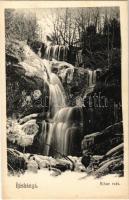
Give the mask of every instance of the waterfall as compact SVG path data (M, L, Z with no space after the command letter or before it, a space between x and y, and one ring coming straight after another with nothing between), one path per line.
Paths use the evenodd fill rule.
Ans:
M47 133L47 137L45 141L48 145L44 146L44 152L43 150L44 155L50 155L59 156L58 153L53 152L53 149L56 149L57 152L59 152L64 155L75 155L78 153L80 146L79 147L80 141L80 132L82 131L78 130L81 128L83 119L82 112L81 108L77 107L66 107L61 109L54 115L53 122L49 123L49 129ZM46 132L44 134L46 137ZM51 146L51 147L49 146L50 144Z
M74 70L74 66L66 62L62 61L42 59L37 55L26 45L25 48L25 52L26 58L19 63L25 71L25 75L29 77L36 77L40 79L43 83L40 89L43 97L42 102L46 106L47 101L47 108L43 109L43 117L42 122L39 121L39 131L35 136L34 141L36 145L37 152L45 155L60 156L57 152L67 155L78 155L80 150L81 140L81 133L83 117L82 115L82 111L80 107L67 107L66 101L66 97L64 89L62 83L64 81L69 84L73 80ZM65 57L67 53L67 49L62 46L55 46L57 47L52 46L48 46L46 50L47 56L49 58L54 56L60 59ZM52 71L56 67L57 69L57 74Z
M48 45L45 52L45 58L49 60L53 60L51 59L53 58L59 61L63 61L67 60L68 48L67 46L61 45Z
M58 58L59 61L60 59L61 47L60 45L59 47L59 51L57 56Z
M55 113L63 107L65 106L65 100L64 95L61 90L58 84L54 85L50 84L49 87L50 92L49 103L50 107L49 112L50 110L50 116L53 117Z
M81 132L83 125L83 119L82 110L81 108L76 106L72 107L67 107L65 99L65 92L63 87L62 82L70 83L73 80L74 68L72 65L63 61L59 61L55 60L49 61L44 59L43 61L50 78L49 79L48 83L49 89L49 110L48 121L44 123L43 136L44 134L43 145L43 154L49 156L61 156L56 152L59 152L64 155L78 155L81 148L80 146L81 142ZM88 81L88 85L87 83L88 88L87 93L91 91L94 87L96 83L96 70L87 69ZM53 49L53 53L54 57L58 57L59 56L55 53L61 54L61 47L57 46L56 45ZM53 73L52 71L55 67L57 70L57 74ZM50 53L49 58L52 54L52 50L48 50L48 53Z
M53 58L58 59L59 46L60 45L55 45L53 54Z
M46 80L49 90L49 108L48 119L46 122L44 119L42 124L43 126L41 135L42 141L40 141L40 146L41 144L43 145L43 149L42 153L45 155L60 156L56 153L55 153L53 149L57 150L56 151L66 155L77 155L77 154L80 149L80 135L82 124L82 111L80 107L67 107L65 99L65 92L62 84L59 78L56 74L52 72L52 61L49 61L45 59L43 59L44 66L46 74L47 74L47 80ZM68 63L64 62L53 61L60 71L60 77L62 73L62 79L66 77L68 82L72 81L74 69L74 67ZM48 53L50 53L50 50L48 50Z
M94 70L93 75L93 84L96 84L96 70Z
M51 71L52 67L51 62L45 59L42 60L44 65L44 70L46 73L46 77L45 82L47 83L49 90L49 97L46 98L49 98L49 117L52 118L58 110L66 106L65 99L65 92L61 82L57 75L51 72L53 71ZM44 80L44 77L43 78Z
M96 70L87 69L89 70L87 70L88 72L88 85L89 87L93 87L96 83Z
M55 46L49 45L46 50L46 59L42 59L37 56L27 45L25 49L27 59L20 63L25 70L27 76L31 77L35 76L43 80L43 85L48 89L44 89L42 93L45 99L47 94L48 101L47 108L48 109L44 110L46 118L42 120L41 127L41 132L37 135L39 143L38 143L40 151L43 155L59 156L58 151L62 154L69 155L79 155L80 148L81 142L81 137L83 122L82 109L76 106L72 107L67 107L66 101L66 97L64 89L62 83L64 82L68 84L72 82L74 74L74 66L64 61L53 60L53 57L57 59L64 59L67 55L67 51L68 49L58 45ZM96 70L87 69L88 82L87 83L88 88L92 88L89 91L95 86L96 80ZM88 89L86 88L86 92L88 92ZM54 74L54 70L56 71Z
M95 70L87 69L87 85L83 99L84 98L85 99L87 95L87 94L92 92L96 84L97 76L97 70Z

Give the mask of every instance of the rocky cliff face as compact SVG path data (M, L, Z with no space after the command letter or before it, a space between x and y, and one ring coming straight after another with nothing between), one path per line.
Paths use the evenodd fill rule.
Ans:
M11 42L13 43L7 43L6 46L7 51L6 52L6 70L7 80L6 79L7 86L7 115L9 116L16 115L16 117L24 116L28 114L46 112L47 110L47 104L45 110L42 105L44 105L43 102L45 101L44 97L45 95L49 96L49 91L48 86L45 81L45 75L46 75L45 71L44 64L40 58L34 53L33 53L27 45L21 42L15 42L17 43Z

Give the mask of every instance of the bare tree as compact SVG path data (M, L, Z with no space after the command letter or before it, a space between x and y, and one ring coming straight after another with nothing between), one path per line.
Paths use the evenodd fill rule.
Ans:
M72 10L68 8L60 10L58 8L55 13L56 13L56 15L53 21L53 31L51 35L56 44L61 44L70 46L74 45L77 41L77 25L76 20L74 16L74 14Z

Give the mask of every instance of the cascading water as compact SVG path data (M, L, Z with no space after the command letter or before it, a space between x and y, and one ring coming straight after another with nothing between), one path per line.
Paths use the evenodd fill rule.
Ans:
M95 70L87 69L87 85L84 95L83 99L84 98L85 99L87 95L87 94L92 92L96 84L97 74L97 70Z
M44 123L43 136L44 134L43 144L44 146L42 154L46 155L59 156L58 152L65 155L78 155L80 147L81 141L81 132L83 121L82 111L81 107L67 107L65 100L65 93L64 89L60 80L65 81L67 83L71 82L73 78L74 68L73 66L68 63L64 62L60 62L56 60L49 61L44 59L44 62L47 70L49 74L50 80L48 81L49 89L49 109L48 122L45 121ZM88 83L87 85L90 91L95 85L96 81L96 71L94 70L87 69L88 79ZM57 71L58 76L54 73L52 73L52 70L55 66L58 70ZM57 52L58 46L56 46L54 52L54 53ZM49 49L48 52L50 52ZM59 75L60 79L58 77ZM55 152L53 151L56 150Z
M96 83L96 70L92 70L88 69L88 85L89 87L93 87Z
M80 148L81 131L80 129L82 126L82 121L83 119L82 112L81 108L77 107L66 107L61 109L55 114L55 115L52 123L49 123L49 130L47 134L46 143L46 144L50 145L52 146L47 146L47 145L44 147L44 151L43 153L44 155L48 155L59 156L59 154L54 152L53 153L53 149L56 149L56 151L61 153L63 155L77 155Z
M46 117L42 122L42 126L40 136L38 134L39 140L39 145L41 146L40 151L43 155L59 156L58 151L62 154L69 155L78 155L79 153L81 142L81 132L83 121L82 111L80 107L74 106L76 107L67 107L66 102L65 92L61 80L64 82L69 83L72 81L74 72L74 67L70 64L63 61L62 62L55 60L50 61L45 59L41 59L32 52L28 46L25 50L28 58L26 61L20 63L25 69L27 76L36 76L42 79L49 89L48 96L49 104L49 109L45 112L47 112ZM53 56L58 58L59 54L61 54L62 49L58 46L54 47L48 48L47 47L46 52L49 58ZM88 77L89 77L88 82L88 87L94 86L96 79L96 74L93 70L87 69ZM55 67L57 68L57 74L52 72ZM42 95L45 95L44 90ZM64 54L65 55L66 51Z
M44 147L42 152L44 155L48 155L59 156L52 150L54 149L62 154L69 155L77 155L77 151L79 150L80 141L79 143L80 133L79 135L80 131L79 129L82 125L82 113L81 108L77 107L68 107L66 106L65 97L65 92L61 82L57 75L51 72L51 70L50 61L43 60L50 78L48 82L47 81L49 88L49 106L48 123L44 120L42 132L43 136L43 143L42 143ZM65 63L65 65L70 68L66 68L64 73L67 74L68 70L72 68L72 75L73 73L73 68L74 67L69 64ZM69 82L71 78L72 77L69 78ZM61 67L63 66L59 66L59 68Z
M53 45L55 46L51 45L48 45L45 52L45 58L49 60L52 60L52 58L57 59L55 60L62 61L67 60L68 49L69 48L63 45Z
M79 149L80 141L79 143L80 135L80 130L79 130L82 125L82 112L80 108L78 107L67 107L66 105L65 96L65 92L62 84L60 80L56 74L52 72L52 62L45 59L42 60L44 66L41 66L42 71L43 69L44 75L43 73L43 78L48 86L49 90L49 110L47 113L47 119L42 121L42 128L40 136L40 146L43 146L41 154L48 155L59 156L52 150L55 149L57 153L58 152L59 152L66 155L77 155L77 153ZM60 62L54 61L58 67L60 72L63 68L63 73L61 72L60 75L62 74L62 78L59 76L62 80L63 79L63 75L64 72L64 77L66 77L67 81L68 82L72 81L74 69L74 67L68 63L64 62ZM41 77L41 74L38 75Z
M49 78L49 81L48 79L47 83L49 87L49 117L52 118L53 118L56 112L61 108L66 106L65 99L65 92L61 82L57 75L51 72L51 63L49 61L45 60L43 60L44 64L45 64L46 68Z
M55 45L53 53L53 58L58 59L59 46L60 45Z
M96 70L94 70L93 73L93 84L96 84Z
M50 84L49 87L50 93L49 100L50 98L49 102L50 108L49 107L50 117L53 117L57 111L61 108L65 106L65 99L63 93L60 88L58 84L54 85Z

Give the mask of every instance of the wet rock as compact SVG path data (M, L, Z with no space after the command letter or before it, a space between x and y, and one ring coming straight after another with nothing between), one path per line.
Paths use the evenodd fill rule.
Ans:
M9 148L7 150L7 157L8 169L14 173L16 170L17 172L23 170L24 172L27 168L26 160L23 154L20 152L16 150Z
M63 172L67 170L70 170L70 165L66 164L56 164L56 165L52 167L58 169L62 172Z
M7 115L11 117L14 113L17 117L23 117L30 114L37 113L46 112L48 109L48 103L45 104L45 96L49 96L49 88L46 82L48 75L46 71L45 66L42 59L31 50L29 46L23 42L17 42L13 41L6 44L6 57L7 55L6 64L7 82L6 86L7 92Z
M91 160L91 156L89 155L84 155L82 158L81 163L82 161L82 163L85 167L86 169L89 165Z
M38 171L38 165L34 157L32 157L34 156L30 157L27 163L27 170L31 172L37 173Z
M61 170L60 170L56 168L53 168L49 169L53 172L49 175L53 176L56 176L61 175Z
M103 155L109 150L119 144L123 141L123 131L122 122L118 122L120 123L117 123L108 127L102 131L100 132L98 132L84 136L84 139L82 141L82 148L83 152L85 150L88 152L92 153L94 155Z
M39 170L40 169L46 168L50 166L50 161L49 160L44 158L45 159L38 157L40 156L36 155L34 157L36 162L37 162Z
M34 136L37 134L39 127L37 124L35 119L30 119L30 116L26 116L26 117L22 119L18 122L18 120L9 119L7 122L7 135L8 147L12 147L13 146L17 147L18 150L20 150L19 147L21 147L22 151L25 151L25 148L32 145L33 143ZM32 115L33 117L38 115ZM23 123L24 122L26 123Z
M76 157L78 158L74 161L75 169L74 167L74 171L81 172L85 172L86 170L85 166L82 164L82 157L78 157L80 158Z

